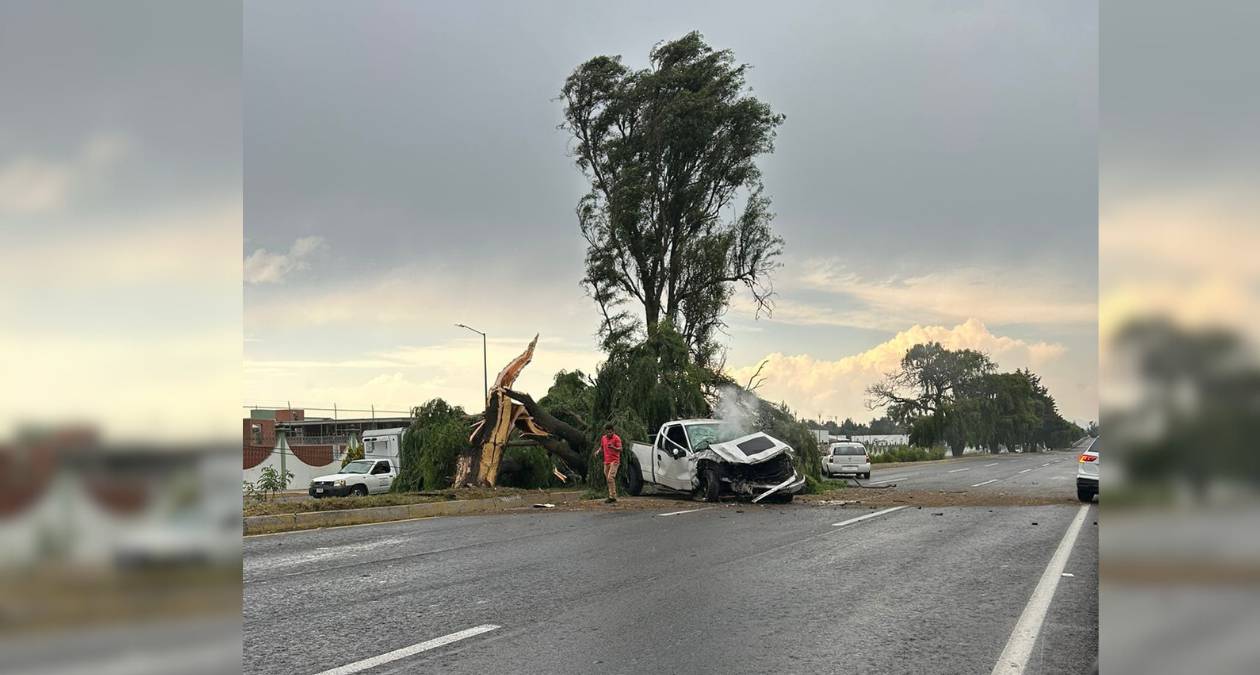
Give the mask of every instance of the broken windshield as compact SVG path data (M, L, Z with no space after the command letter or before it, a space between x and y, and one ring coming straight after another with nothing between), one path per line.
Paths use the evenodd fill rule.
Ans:
M699 451L714 443L728 442L744 434L736 426L722 423L716 422L712 423L691 425L687 426L687 431L693 451Z

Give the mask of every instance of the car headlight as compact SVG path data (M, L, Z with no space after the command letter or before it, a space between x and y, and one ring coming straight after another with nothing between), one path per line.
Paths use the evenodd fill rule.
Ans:
M338 479L340 480L336 480L334 484L337 486L343 486L347 485L345 479Z

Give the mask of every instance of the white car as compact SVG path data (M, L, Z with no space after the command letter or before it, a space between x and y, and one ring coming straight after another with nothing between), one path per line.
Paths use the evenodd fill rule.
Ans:
M393 459L362 459L350 462L337 473L314 478L309 485L308 494L312 497L338 496L378 494L388 492L394 479L399 473L398 467Z
M1098 441L1094 440L1088 448L1080 454L1078 459L1077 486L1078 499L1082 502L1091 502L1099 493L1099 478L1100 472L1099 468L1100 456L1097 447Z
M869 480L871 473L871 466L868 453L864 445L857 441L831 443L827 455L823 458L822 473L828 477L847 474Z

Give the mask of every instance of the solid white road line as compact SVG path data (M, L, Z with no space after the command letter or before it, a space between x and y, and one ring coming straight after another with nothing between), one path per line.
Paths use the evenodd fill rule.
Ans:
M1030 471L1033 469L1029 468L1031 469L1025 469L1018 472L1018 474L1022 474Z
M908 505L902 505L900 506L892 507L874 512L847 520L832 524L833 527L840 527L855 523L896 511L904 508Z
M318 675L348 675L450 644L467 638L498 629L500 626L492 624L485 624L406 647L377 656L352 663L319 673Z
M658 514L659 517L671 516L707 510L713 507L703 507L705 508L700 508L666 513L662 514Z
M1018 675L1024 672L1064 569L1090 506L1082 505L1065 533L1017 622L1005 647L992 671L991 675Z
M998 479L992 479L971 485L971 487L977 487L992 483L997 482Z
M969 471L971 469L969 468L960 468L962 469L957 469L948 471L947 473L952 473Z

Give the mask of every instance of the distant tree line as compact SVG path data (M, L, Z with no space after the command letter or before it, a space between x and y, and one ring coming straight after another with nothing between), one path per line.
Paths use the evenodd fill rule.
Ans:
M807 422L813 427L825 429L834 435L850 436L861 435L898 435L906 433L906 429L887 415L883 416L872 418L869 423L857 423L851 418L846 417L842 422L838 423L834 420L829 420L825 422L811 421Z
M888 418L908 429L910 445L925 447L945 444L956 457L968 446L994 451L1019 448L1028 451L1067 446L1086 434L1085 429L1061 417L1054 399L1036 374L1027 369L998 373L996 365L986 354L970 349L950 350L936 342L911 346L902 359L898 369L868 389L867 405L873 409L886 409Z

